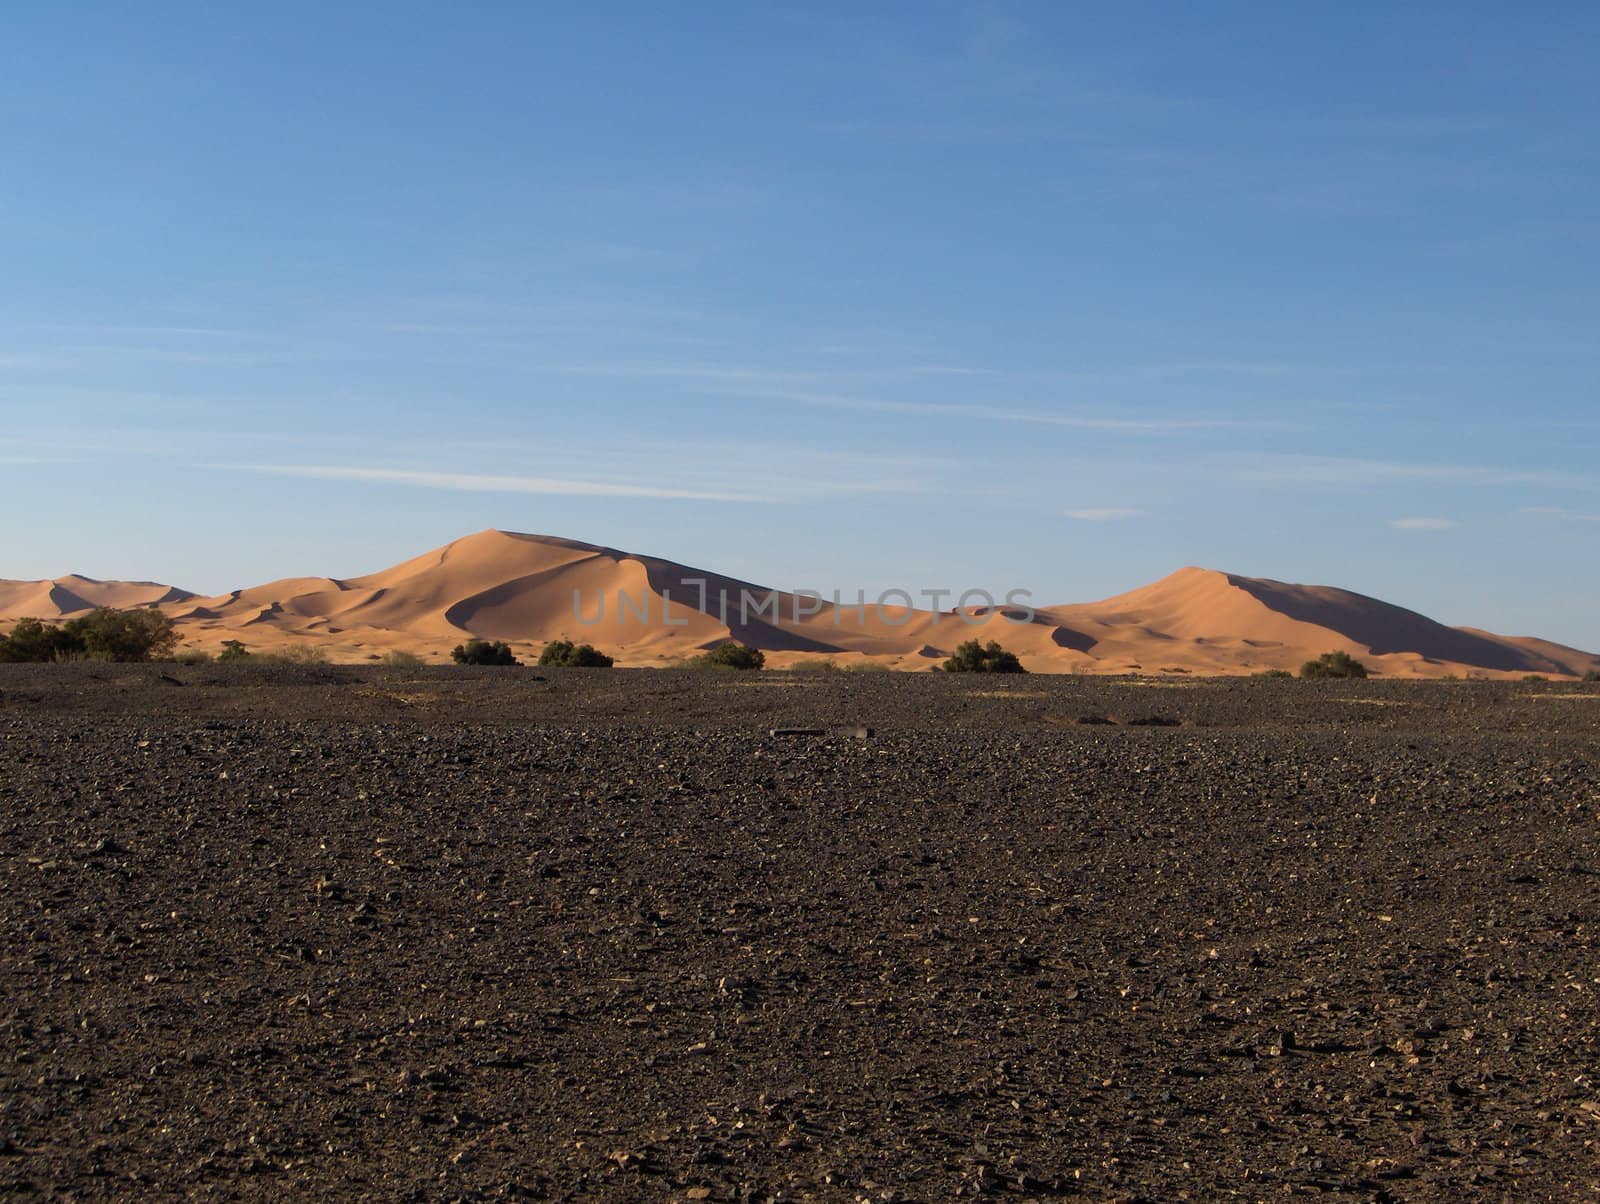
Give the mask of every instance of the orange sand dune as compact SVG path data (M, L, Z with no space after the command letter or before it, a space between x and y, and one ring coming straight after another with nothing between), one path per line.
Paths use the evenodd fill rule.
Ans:
M1133 660L1146 670L1171 666L1204 673L1251 672L1274 668L1291 669L1324 652L1338 650L1353 654L1375 672L1388 676L1505 675L1578 675L1600 666L1600 657L1551 643L1514 639L1442 625L1419 614L1376 599L1330 587L1294 585L1189 566L1151 585L1100 602L1048 608L1048 616L1096 638L1091 654L1102 661Z
M58 578L38 581L16 581L0 580L0 618L11 619L26 616L48 619L68 618L101 606L128 608L178 602L191 596L187 592L170 586L149 582L102 581L74 574Z
M842 666L869 661L908 670L933 668L965 639L999 640L1035 672L1237 674L1290 668L1331 649L1347 651L1384 676L1575 676L1600 667L1600 657L1537 639L1504 637L1442 624L1388 603L1330 587L1294 585L1190 567L1149 585L1103 601L1041 608L1025 623L1017 611L942 611L811 599L651 557L565 539L490 530L465 537L388 569L353 578L289 578L206 599L153 583L98 582L74 576L41 582L0 582L0 620L31 614L56 619L100 605L159 606L174 619L187 645L209 649L233 639L261 652L299 643L323 649L332 660L362 661L399 649L442 660L456 643L474 637L507 641L526 660L556 637L594 643L626 665L665 665L732 638L761 648L775 668L825 657Z

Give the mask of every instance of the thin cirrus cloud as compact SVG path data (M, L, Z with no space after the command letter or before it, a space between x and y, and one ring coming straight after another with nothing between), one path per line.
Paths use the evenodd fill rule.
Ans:
M1208 431L1304 431L1307 424L1275 417L1135 412L1120 406L1063 410L985 401L924 401L865 396L851 390L866 387L868 381L939 378L973 381L1002 377L1051 385L1088 386L1200 372L1260 376L1295 371L1291 365L1231 361L1211 361L1134 367L1095 372L1020 374L990 368L933 363L854 370L794 371L700 363L542 364L542 371L585 377L655 379L691 383L724 395L848 411L908 414L1147 436Z
M1236 428L1260 428L1283 429L1288 425L1274 420L1158 417L1129 418L1107 414L1063 414L983 404L904 401L844 396L834 394L770 389L755 394L769 399L843 410L947 416L1011 423L1142 434Z
M1136 508L1104 507L1086 507L1067 511L1066 516L1074 520L1090 522L1104 522L1126 520L1142 516L1146 512Z
M1449 530L1458 526L1457 522L1448 518L1421 516L1392 519L1389 525L1395 529L1411 531L1436 531Z
M212 467L301 478L398 485L452 491L656 499L748 503L766 500L756 495L611 482L505 475L460 473L337 465L293 465L227 464Z
M1600 479L1566 471L1516 469L1484 465L1434 464L1280 453L1265 458L1265 462L1248 467L1243 474L1246 479L1278 484L1372 485L1394 483L1501 486L1512 485L1533 485L1587 491L1600 490Z
M772 467L773 452L745 447L719 464L716 456L678 457L663 451L651 456L646 447L619 449L607 456L595 477L581 479L498 473L481 473L341 464L273 464L209 463L208 468L291 477L465 492L531 494L600 498L630 498L744 504L790 504L841 498L926 493L938 462L912 457L836 456L790 448L785 470ZM671 476L663 477L659 465L671 464Z
M1520 513L1567 521L1590 523L1600 523L1600 513L1576 512L1562 507L1548 506L1525 506L1520 508Z
M690 445L678 440L633 440L605 449L602 454L547 441L535 444L503 439L454 441L441 446L479 454L487 452L541 454L564 462L586 460L604 480L664 484L676 489L772 501L796 502L867 495L927 494L952 466L948 461L929 456L838 451L796 446L780 447L745 442L711 441ZM670 467L671 482L661 480L663 466Z

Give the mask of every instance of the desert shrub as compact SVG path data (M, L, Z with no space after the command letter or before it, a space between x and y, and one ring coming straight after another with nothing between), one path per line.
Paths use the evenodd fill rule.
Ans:
M63 629L34 617L18 619L8 636L0 638L0 662L51 662L61 654L83 651L82 643Z
M1280 669L1269 669L1253 674L1254 677L1260 679L1293 679L1293 674L1286 670Z
M182 665L197 665L209 663L213 660L212 654L202 649L194 648L185 648L174 653L172 659L176 663Z
M499 641L492 642L473 638L462 645L457 645L452 651L452 658L456 663L465 665L516 666L521 663L514 655L509 644Z
M788 667L789 671L800 673L835 672L840 670L836 662L830 659L816 658L793 661Z
M865 660L848 664L843 671L859 673L884 673L891 672L890 666L880 661Z
M386 668L403 669L412 669L421 667L424 663L423 659L415 653L403 650L392 650L382 655L379 663Z
M1300 671L1300 677L1305 679L1354 678L1366 678L1368 674L1367 667L1344 651L1335 651L1324 654L1315 660L1305 662Z
M177 644L177 636L170 618L155 609L119 610L107 607L99 607L64 624L61 630L81 641L85 654L94 659L124 662L141 662L168 655Z
M170 618L154 610L130 611L102 607L64 623L61 631L81 642L83 653L94 659L125 662L144 661L170 652L177 640Z
M1543 683L1549 680L1547 676L1536 674L1528 674L1521 679L1527 683Z
M327 650L321 646L309 644L291 644L272 652L254 655L251 659L271 664L307 666L328 664L329 658Z
M730 670L761 670L765 663L764 653L759 650L737 642L728 642L717 646L695 657L689 662L692 667L703 669Z
M0 644L0 660L45 662L87 659L126 662L136 662L169 656L178 641L170 618L155 610L124 610L102 607L56 626L34 618L21 618Z
M960 644L953 655L944 662L942 668L944 672L1013 673L1026 673L1025 669L1016 655L1002 648L997 642L991 641L985 646L974 639Z
M601 652L588 643L576 645L570 640L558 639L547 644L541 653L537 664L544 666L584 668L611 668L614 662L612 657Z
M247 661L253 659L246 645L238 640L224 640L216 659L220 663L233 663Z
M1582 676L1582 681L1589 683L1600 682L1600 670L1591 669Z

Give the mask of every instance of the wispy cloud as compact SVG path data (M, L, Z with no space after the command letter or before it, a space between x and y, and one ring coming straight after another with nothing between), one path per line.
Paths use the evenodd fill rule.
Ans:
M251 366L292 363L309 357L304 349L276 351L195 349L136 344L81 344L64 345L54 349L60 354L62 363L80 366L86 363L115 363L121 361L134 361L181 365Z
M926 119L886 120L839 119L806 121L799 124L801 130L817 135L930 144L991 147L1089 140L1096 136L1091 132L1057 120L1001 117L991 120L973 120L960 117L931 117Z
M824 374L791 372L711 364L627 363L612 362L603 364L541 364L541 370L557 374L597 378L683 380L730 386L757 386L765 388L780 388L819 382Z
M720 348L749 321L745 315L683 305L633 300L603 289L551 299L515 300L462 292L381 297L363 303L332 307L321 314L322 328L343 328L356 337L369 333L381 335L423 335L442 341L458 352L463 345L480 354L486 351L526 355L531 345L542 341L553 347L570 348L594 345L596 332L604 332L601 341L610 355L619 346L630 346L645 354L660 354L662 349Z
M145 455L161 449L161 445L146 434L131 430L122 431L112 428L99 428L94 435L84 435L77 432L65 432L56 437L0 439L0 450L14 462L83 462L90 453L107 453L117 455Z
M1000 374L997 369L938 364L916 365L905 370L911 376L946 376L961 377L994 376Z
M27 328L50 332L68 332L79 337L88 332L96 332L143 337L180 338L232 339L246 340L259 337L260 332L246 329L195 325L160 325L84 322L42 322L28 324Z
M49 357L34 355L17 355L9 354L0 354L0 369L22 371L58 369L70 365L71 361L65 357Z
M1552 506L1525 506L1520 508L1520 513L1545 517L1563 521L1572 521L1590 523L1600 523L1600 513L1592 513L1576 512L1565 508Z
M596 480L650 483L688 491L756 497L769 502L800 503L866 496L917 495L950 488L949 476L959 465L941 458L914 454L863 452L734 440L626 439L604 447L538 441L451 439L431 448L435 455L450 451L471 455L474 463L484 463L484 456L519 455L556 463L583 463Z
M798 446L767 446L733 442L623 441L602 450L547 442L525 443L514 440L449 439L435 443L425 455L410 455L394 446L389 466L352 463L347 452L332 452L325 463L206 463L204 467L295 477L446 490L745 503L800 504L868 496L913 495L929 493L950 467L942 461L926 456L842 452ZM490 472L392 466L402 455L413 461L446 458L500 467L515 462L584 463L584 477L546 477L504 471Z
M765 389L764 396L782 400L794 393L795 399L856 407L923 404L862 397L850 391L894 381L904 384L934 378L953 383L1005 379L1031 390L1071 387L1077 389L1205 378L1283 379L1299 374L1349 371L1337 366L1254 360L1199 360L1111 365L1067 371L1035 371L955 364L940 360L930 348L917 346L828 343L810 349L833 362L825 369L791 370L723 363L644 361L546 362L531 366L545 373L607 379L653 379L700 382L729 389ZM1275 419L1270 425L1285 428L1302 425Z
M1093 522L1102 522L1124 520L1141 516L1145 513L1142 509L1110 507L1090 507L1066 511L1067 517L1075 520Z
M1587 491L1600 490L1600 478L1556 470L1531 470L1482 465L1432 464L1280 453L1268 456L1244 470L1244 478L1271 483L1304 484L1372 485L1390 483L1432 483L1448 485L1535 485Z
M1203 417L1128 417L1107 413L1081 413L1067 414L986 404L907 401L867 398L801 391L771 390L757 395L771 399L845 410L959 417L988 421L1116 432L1153 434L1207 429L1280 428L1285 425L1274 421L1262 422L1245 419L1222 419Z
M460 473L402 469L386 469L344 465L287 465L217 464L210 467L303 478L400 485L451 491L561 495L587 497L623 497L746 503L768 500L758 496L623 483L523 476Z
M1395 529L1411 531L1437 531L1453 529L1458 526L1457 522L1447 518L1419 516L1398 518L1391 520L1389 525Z

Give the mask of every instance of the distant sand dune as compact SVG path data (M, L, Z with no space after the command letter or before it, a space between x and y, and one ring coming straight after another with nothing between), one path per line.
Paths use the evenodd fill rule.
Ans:
M896 668L928 670L966 639L997 640L1018 654L1029 669L1042 672L1239 674L1289 668L1327 651L1347 650L1384 676L1575 676L1600 667L1600 657L1542 640L1448 627L1404 608L1333 587L1296 585L1189 566L1147 586L1097 602L1041 608L1030 622L1010 622L1021 613L998 606L963 612L822 603L652 557L560 538L489 530L470 535L390 568L353 578L293 577L206 598L156 583L99 581L75 575L44 581L0 581L0 621L28 615L60 620L99 606L159 606L172 617L187 645L211 649L232 638L263 651L299 643L321 645L335 661L373 659L398 648L442 660L456 643L474 637L507 641L527 659L555 637L595 643L626 665L664 665L730 639L762 647L774 667L824 657L843 665L873 661ZM756 606L740 613L747 594Z
M102 581L73 574L51 580L37 581L0 581L0 618L31 616L43 618L64 618L102 606L125 608L179 602L194 596L170 586L149 582Z
M1401 652L1413 653L1427 659L1472 665L1507 672L1564 672L1554 661L1501 638L1447 627L1414 612L1372 598L1329 587L1304 586L1229 576L1229 581L1258 599L1264 605L1295 620L1337 632L1377 656Z

